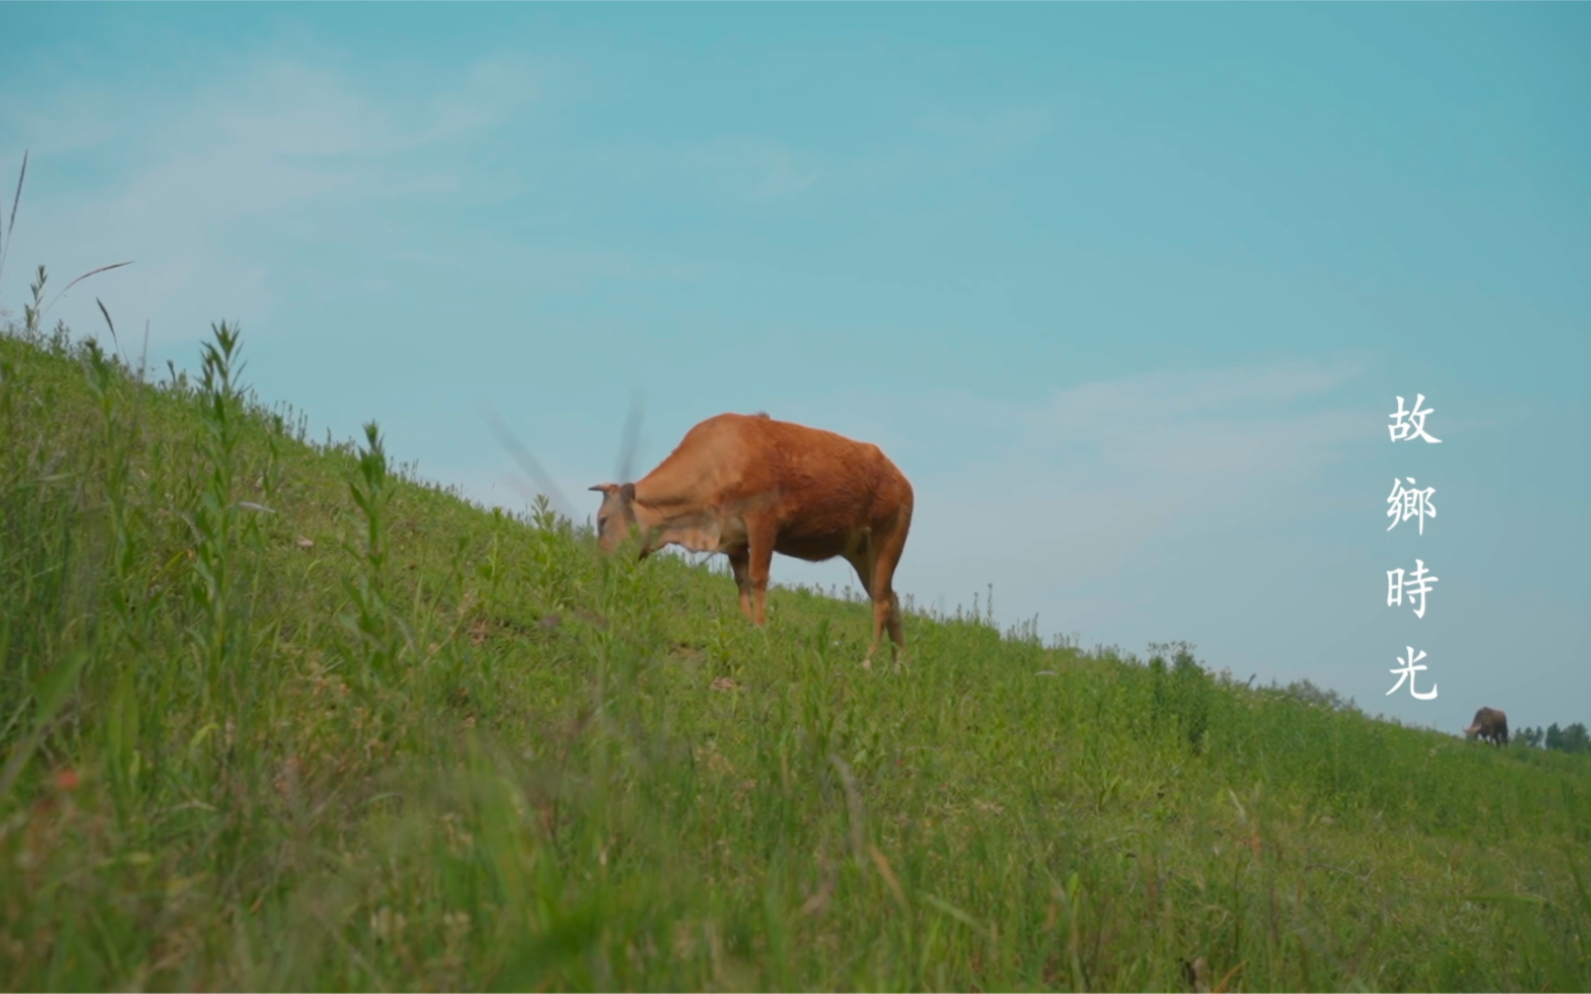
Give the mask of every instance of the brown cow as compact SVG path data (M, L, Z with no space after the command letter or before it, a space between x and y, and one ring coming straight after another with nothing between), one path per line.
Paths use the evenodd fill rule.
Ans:
M773 419L762 413L752 416L727 413L703 421L691 429L671 455L639 482L594 486L605 495L597 518L601 549L612 552L634 527L640 532L640 556L674 543L695 552L722 552L728 556L739 591L740 609L757 625L763 624L770 565L774 551L813 562L842 556L852 564L874 607L872 642L862 665L869 668L886 626L892 641L892 658L905 652L899 601L890 584L908 535L913 507L913 490L904 475L875 445L853 441L834 433Z
M1503 711L1484 706L1476 712L1472 725L1463 731L1468 739L1479 738L1497 745L1507 745L1509 738L1506 716Z

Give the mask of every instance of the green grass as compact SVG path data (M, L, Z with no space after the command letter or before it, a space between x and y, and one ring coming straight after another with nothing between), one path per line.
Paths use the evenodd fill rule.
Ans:
M599 557L591 536L541 509L523 517L484 510L388 464L373 426L360 445L313 445L290 410L264 408L239 387L238 343L228 330L206 347L202 377L149 386L99 349L25 327L0 338L0 977L6 989L923 988L1584 990L1591 987L1591 763L1581 756L1486 748L1276 689L1252 689L1198 666L1185 646L1149 661L1040 643L1029 628L1002 634L985 617L908 615L911 670L859 669L870 627L863 605L802 590L772 590L765 630L741 619L729 578L671 557Z

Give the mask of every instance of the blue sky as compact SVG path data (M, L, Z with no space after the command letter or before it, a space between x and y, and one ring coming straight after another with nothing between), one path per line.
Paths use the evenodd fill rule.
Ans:
M1591 9L1583 5L3 5L8 57L0 66L0 187L30 149L29 175L0 304L18 310L33 265L46 263L58 284L97 264L137 261L71 291L49 316L97 333L97 294L126 329L150 328L151 355L192 368L211 320L242 324L250 383L341 438L376 417L397 456L483 500L517 504L510 463L479 416L482 401L499 409L586 516L597 504L584 487L610 478L631 391L644 392L643 470L702 417L755 409L880 443L915 482L918 514L896 585L921 604L955 607L993 584L997 617L1142 653L1148 641L1191 639L1210 665L1264 680L1307 677L1400 720L1457 729L1483 704L1505 708L1515 725L1591 720L1586 377L1591 365ZM1396 475L1436 487L1437 520L1386 532L1385 500ZM1386 573L1421 558L1439 579L1424 619L1386 605ZM1391 444L1385 426L1397 396L1426 395L1440 446ZM1385 695L1406 644L1425 651L1437 700ZM849 569L778 558L775 581L846 583Z

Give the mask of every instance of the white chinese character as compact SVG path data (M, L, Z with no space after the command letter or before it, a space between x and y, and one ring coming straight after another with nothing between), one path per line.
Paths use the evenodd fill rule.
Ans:
M1422 394L1418 394L1413 411L1404 411L1404 398L1400 396L1396 398L1398 407L1397 411L1390 415L1393 423L1388 427L1392 442L1400 440L1422 438L1429 443L1440 444L1441 440L1433 437L1424 430L1425 417L1434 412L1429 408L1421 410L1420 405L1425 399Z
M1404 487L1402 482L1395 478L1392 491L1388 498L1389 508L1387 514L1393 520L1387 530L1392 530L1397 524L1410 518L1418 518L1419 533L1423 535L1423 518L1437 516L1437 511L1431 499L1434 494L1434 487L1428 487L1422 490ZM1406 477L1408 484L1417 483L1413 477Z
M1426 657L1426 653L1422 651L1417 653L1412 647L1407 647L1408 660L1398 656L1398 663L1403 664L1402 668L1390 670L1391 673L1399 675L1399 682L1386 694L1389 696L1400 688L1406 679L1409 683L1411 694L1416 698L1422 700L1428 700L1436 698L1438 693L1437 687L1433 684L1431 691L1427 694L1423 694L1415 690L1414 676L1416 672L1428 669L1426 665L1416 665L1418 661Z
M1388 570L1388 606L1402 606L1404 592L1408 593L1411 604L1417 601L1418 606L1413 609L1417 617L1423 618L1426 605L1426 596L1432 583L1438 582L1439 578L1427 575L1427 570L1422 560L1416 558L1416 570L1406 577L1403 569Z

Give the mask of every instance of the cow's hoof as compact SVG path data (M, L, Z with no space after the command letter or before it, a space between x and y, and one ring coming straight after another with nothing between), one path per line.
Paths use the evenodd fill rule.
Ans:
M872 668L872 664L871 657L864 657L861 663L861 669L870 671Z

